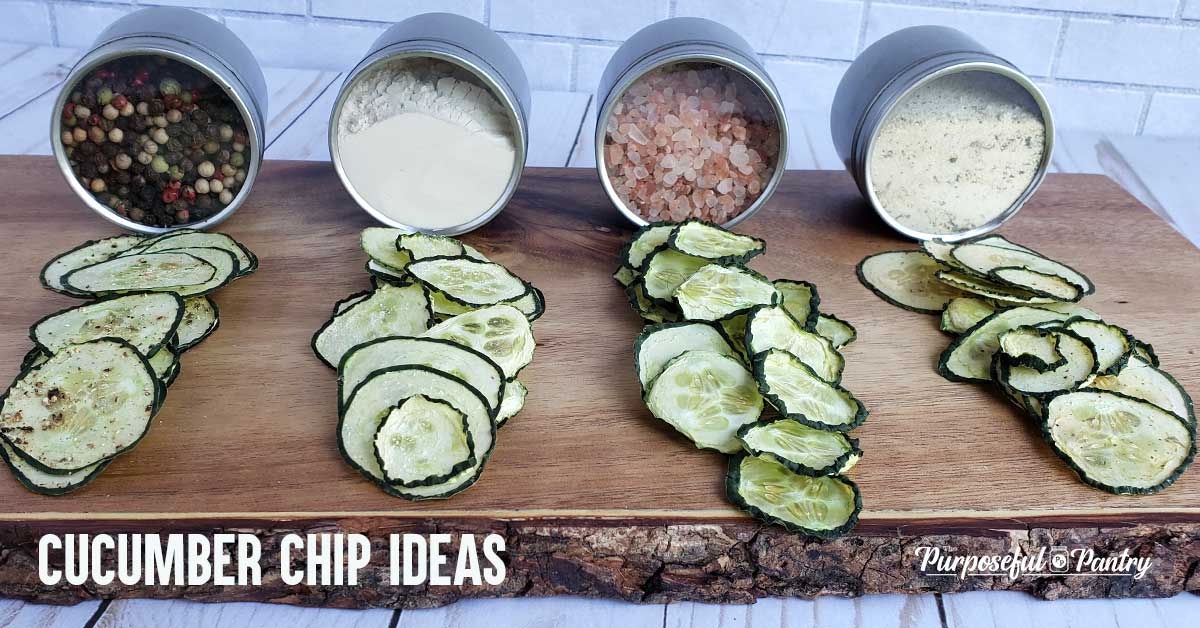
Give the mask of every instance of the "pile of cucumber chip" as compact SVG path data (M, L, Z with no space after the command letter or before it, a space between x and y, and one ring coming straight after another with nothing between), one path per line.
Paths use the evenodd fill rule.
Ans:
M680 223L654 223L640 229L620 253L620 265L613 278L623 286L634 310L648 323L634 343L635 367L649 411L702 448L731 455L726 483L728 499L754 517L805 534L824 538L842 535L855 525L862 505L859 489L844 475L863 455L848 431L862 424L868 413L862 403L840 385L844 360L840 350L857 337L851 325L820 310L817 288L804 280L770 280L744 265L765 251L765 242L696 219ZM764 419L764 408L777 411Z
M0 400L0 455L20 482L32 492L62 496L91 482L115 457L132 449L146 433L180 371L180 356L213 334L219 323L218 307L209 294L257 269L258 259L244 246L225 234L177 230L156 236L122 235L85 243L50 260L40 274L45 288L89 302L56 312L34 323L29 334L35 346L25 355L20 374Z
M412 500L447 498L474 485L493 451L497 430L524 407L527 389L516 377L532 360L536 344L531 325L545 310L543 293L475 249L452 238L372 226L361 233L360 244L366 255L373 288L336 302L330 319L313 335L312 348L318 359L338 373L338 444L343 457L354 468L391 495Z
M889 303L916 312L941 316L941 330L957 336L939 359L938 372L950 381L993 383L1001 394L1037 423L1046 442L1083 482L1098 489L1121 495L1153 494L1170 486L1191 463L1195 453L1195 416L1191 398L1171 375L1161 369L1153 347L1077 303L1096 289L1090 279L1070 267L995 234L954 244L934 240L922 242L920 251L890 251L866 257L858 266L858 275L863 284Z

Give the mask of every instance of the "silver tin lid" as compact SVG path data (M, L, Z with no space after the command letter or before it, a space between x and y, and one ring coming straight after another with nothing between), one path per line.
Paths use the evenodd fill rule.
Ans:
M458 15L446 13L426 13L409 18L392 26L377 38L364 57L348 74L341 87L331 112L328 130L329 152L336 171L345 188L358 205L380 222L396 228L442 235L458 235L481 227L501 212L517 189L527 157L529 136L528 123L531 106L531 93L527 76L519 59L508 44L497 34L478 22ZM356 79L372 66L395 59L408 57L427 57L448 61L468 71L487 87L508 111L516 152L512 174L501 196L479 216L466 223L445 228L427 229L401 223L375 208L357 192L342 165L338 137L338 124L343 106Z

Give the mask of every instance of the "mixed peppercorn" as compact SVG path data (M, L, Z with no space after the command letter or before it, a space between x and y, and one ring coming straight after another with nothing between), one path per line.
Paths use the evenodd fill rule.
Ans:
M138 56L118 59L101 66L75 86L63 108L61 142L72 169L82 185L112 211L137 223L162 227L194 223L210 218L232 202L245 180L249 163L248 136L244 119L229 95L205 74L176 60L155 56Z

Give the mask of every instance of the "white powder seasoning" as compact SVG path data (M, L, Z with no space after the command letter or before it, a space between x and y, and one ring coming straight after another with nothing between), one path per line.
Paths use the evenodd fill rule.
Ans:
M1016 201L1034 180L1045 149L1045 127L1038 105L1026 89L1008 77L988 71L966 71L935 78L907 94L894 106L881 126L869 156L868 169L872 187L883 210L903 226L928 234L951 235L982 226L998 217Z
M421 229L442 229L466 223L484 214L505 191L517 160L509 114L499 100L468 71L448 62L427 58L405 58L385 62L365 72L351 86L337 121L339 161L354 190L374 208L399 223Z

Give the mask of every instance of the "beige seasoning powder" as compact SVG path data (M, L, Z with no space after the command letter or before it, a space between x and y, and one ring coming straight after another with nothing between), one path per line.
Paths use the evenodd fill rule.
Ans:
M881 207L901 225L927 234L950 235L981 227L999 216L1019 198L1035 177L1045 149L1045 128L1037 102L1023 87L1008 77L985 71L966 71L938 77L910 92L889 112L876 138L868 162L869 179Z

